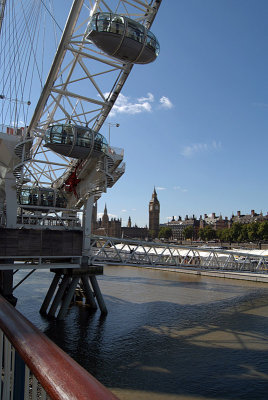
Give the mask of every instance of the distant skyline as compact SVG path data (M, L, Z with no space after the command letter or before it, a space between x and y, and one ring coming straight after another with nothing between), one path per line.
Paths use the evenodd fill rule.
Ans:
M176 220L178 220L180 216L183 220L187 217L192 218L193 216L197 219L201 218L200 217L204 218L205 214L209 217L211 217L214 212L215 211L206 211L202 214L198 215L194 213L192 214L187 214L183 215L181 214L169 216L166 221L160 221L160 224L166 223L170 221L174 218ZM257 214L261 214L261 213L265 216L268 212L267 210L257 210L253 208L249 209L251 210L246 210L242 211L239 209L234 211L229 215L224 215L221 213L219 214L215 213L217 217L222 216L223 220L226 216L229 220L233 215L236 216L240 211L242 216L243 215L250 215L252 210ZM127 210L124 209L120 211L125 214L125 219L116 215L109 213L109 208L107 204L106 203L107 211L109 219L114 218L118 219L122 218L122 226L127 226L128 220L130 216L132 225L133 227L136 223L132 221L132 215L130 214L126 217ZM149 200L148 203L148 220L146 224L142 226L137 225L140 227L144 227L149 225ZM102 212L98 209L97 216L98 219L101 219L104 213ZM160 190L160 191L165 189L156 187L156 191ZM135 209L131 210L131 211L135 212L137 210ZM161 209L161 201L160 203L160 211ZM159 195L158 198L159 200Z

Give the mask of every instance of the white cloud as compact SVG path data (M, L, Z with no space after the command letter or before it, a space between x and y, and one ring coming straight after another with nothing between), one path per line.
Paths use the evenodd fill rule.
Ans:
M162 96L159 101L160 103L160 107L162 108L169 109L173 107L173 104L172 103L166 96Z
M120 93L115 104L110 112L109 116L114 116L121 113L128 114L136 114L144 112L151 112L152 108L151 103L147 100L143 101L137 100L137 102L131 102L128 97Z
M181 186L174 186L173 188L174 190L178 190L182 192L188 192L188 189L180 187Z
M214 141L213 140L212 145L213 148L218 150L219 149L222 147L221 142L218 142Z
M166 188L164 187L156 187L156 190L162 191L160 190L166 190Z
M131 98L120 93L112 109L109 114L109 116L113 117L118 114L133 114L131 115L148 112L152 112L154 108L155 103L155 99L153 94L149 92L146 96L143 96L133 100L129 99ZM173 107L172 103L166 96L162 96L159 101L160 103L160 108L165 109L169 109ZM105 97L108 98L109 94L105 92Z
M214 150L218 150L222 147L220 142L213 141L211 144L201 143L193 144L188 146L184 146L180 154L186 157L190 157L194 155L195 154L209 151Z
M178 216L174 215L175 216L170 216L166 217L166 220L170 221L174 218L176 220L178 220Z
M113 214L108 213L108 215L109 219L114 218L116 218L117 220L118 216ZM102 217L104 213L97 213L97 219L102 219Z
M121 212L127 212L127 210L126 209L122 209Z
M154 95L151 93L147 93L147 96L149 97L144 97L138 98L138 101L142 103L145 102L154 102Z

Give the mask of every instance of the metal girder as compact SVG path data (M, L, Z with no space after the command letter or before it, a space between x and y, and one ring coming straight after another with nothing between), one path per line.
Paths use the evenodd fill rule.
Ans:
M141 241L99 236L92 236L91 241L91 260L95 263L101 263L125 265L161 266L174 267L184 266L188 268L202 268L202 269L242 271L268 273L268 256L258 255L235 250L211 249L194 248L189 246L179 246L160 243L162 244Z
M54 175L49 175L46 170L37 172L33 165L40 149L42 134L49 125L55 123L62 123L70 121L75 124L87 125L98 132L103 125L122 89L132 69L133 64L118 60L102 52L93 44L85 40L85 33L87 25L92 14L99 11L120 13L136 20L150 28L161 3L161 0L144 1L136 0L129 1L125 0L98 0L94 1L82 0L74 0L57 50L45 84L28 128L28 129L35 138L35 149L33 153L33 161L28 163L26 171L36 177L37 182L46 182L47 186L51 185L55 179ZM53 170L53 162L60 163L62 156L46 150L48 161L52 164L49 169ZM59 170L54 170L58 179L61 175Z

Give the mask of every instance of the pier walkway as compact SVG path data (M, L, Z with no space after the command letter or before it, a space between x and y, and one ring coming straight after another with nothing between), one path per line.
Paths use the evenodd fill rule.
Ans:
M211 271L225 273L225 277L238 276L238 273L245 273L253 275L263 275L268 277L268 250L245 250L239 249L228 250L217 247L205 247L181 246L164 243L145 242L125 239L119 239L108 237L92 236L91 243L91 259L93 264L101 263L106 264L130 265L159 268L163 268L171 270L180 270L184 272L190 271L198 273Z

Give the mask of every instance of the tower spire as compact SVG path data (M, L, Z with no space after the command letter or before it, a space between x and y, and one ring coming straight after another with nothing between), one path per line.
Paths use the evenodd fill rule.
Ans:
M154 188L154 192L153 190L152 198L149 203L149 227L150 235L154 238L158 236L159 228L159 222L160 208L160 204L157 198L157 195L155 187Z

